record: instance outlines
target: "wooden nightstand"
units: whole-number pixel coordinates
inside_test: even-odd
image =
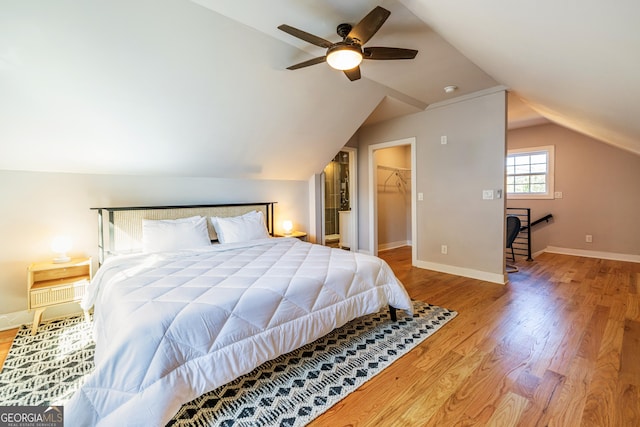
[[[28,311],[35,310],[31,334],[35,335],[43,313],[47,307],[73,302],[78,302],[82,300],[86,287],[92,276],[92,267],[91,258],[85,257],[81,258],[73,258],[68,262],[64,263],[42,262],[31,264],[28,269],[27,291],[28,295]],[[85,310],[85,318],[89,320],[89,314]]]
[[[292,237],[300,239],[302,241],[306,241],[307,239],[307,233],[299,231],[293,231],[289,234],[279,233],[275,233],[274,236],[277,237]]]

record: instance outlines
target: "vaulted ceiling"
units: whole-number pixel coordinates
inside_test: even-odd
[[[605,4],[600,1],[564,2],[541,0],[535,2],[402,0],[368,1],[233,0],[111,0],[107,2],[79,2],[72,0],[4,0],[0,5],[0,169],[66,172],[305,180],[322,168],[362,125],[416,112],[452,98],[502,86],[510,90],[510,122],[514,127],[535,124],[549,120],[640,155],[640,30],[636,23],[640,10],[637,2],[624,1]],[[354,24],[378,4],[390,10],[392,15],[366,46],[394,46],[420,50],[416,59],[408,61],[364,61],[361,79],[353,82],[323,63],[292,72],[285,67],[324,54],[323,50],[276,29],[285,23],[329,40],[337,41],[336,25],[343,22]],[[453,94],[443,92],[447,84],[459,87]]]

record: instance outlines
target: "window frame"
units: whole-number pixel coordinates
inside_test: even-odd
[[[542,146],[512,149],[507,150],[507,155],[505,158],[505,194],[507,199],[517,200],[538,199],[554,199],[554,181],[555,149],[555,145],[549,145],[545,146]],[[546,179],[547,191],[544,193],[508,193],[507,178],[509,176],[518,176],[516,175],[509,175],[507,172],[507,160],[510,155],[520,155],[525,154],[532,155],[543,152],[547,153],[547,166]],[[536,175],[536,173],[531,173],[529,174],[522,174],[525,175]]]

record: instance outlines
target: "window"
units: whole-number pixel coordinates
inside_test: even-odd
[[[553,199],[554,193],[554,178],[553,174],[554,170],[554,146],[545,146],[522,149],[508,150],[506,162],[506,189],[507,197],[513,199]]]

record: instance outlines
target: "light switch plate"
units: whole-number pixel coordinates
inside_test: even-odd
[[[493,200],[494,198],[494,191],[492,190],[483,190],[483,200]]]

